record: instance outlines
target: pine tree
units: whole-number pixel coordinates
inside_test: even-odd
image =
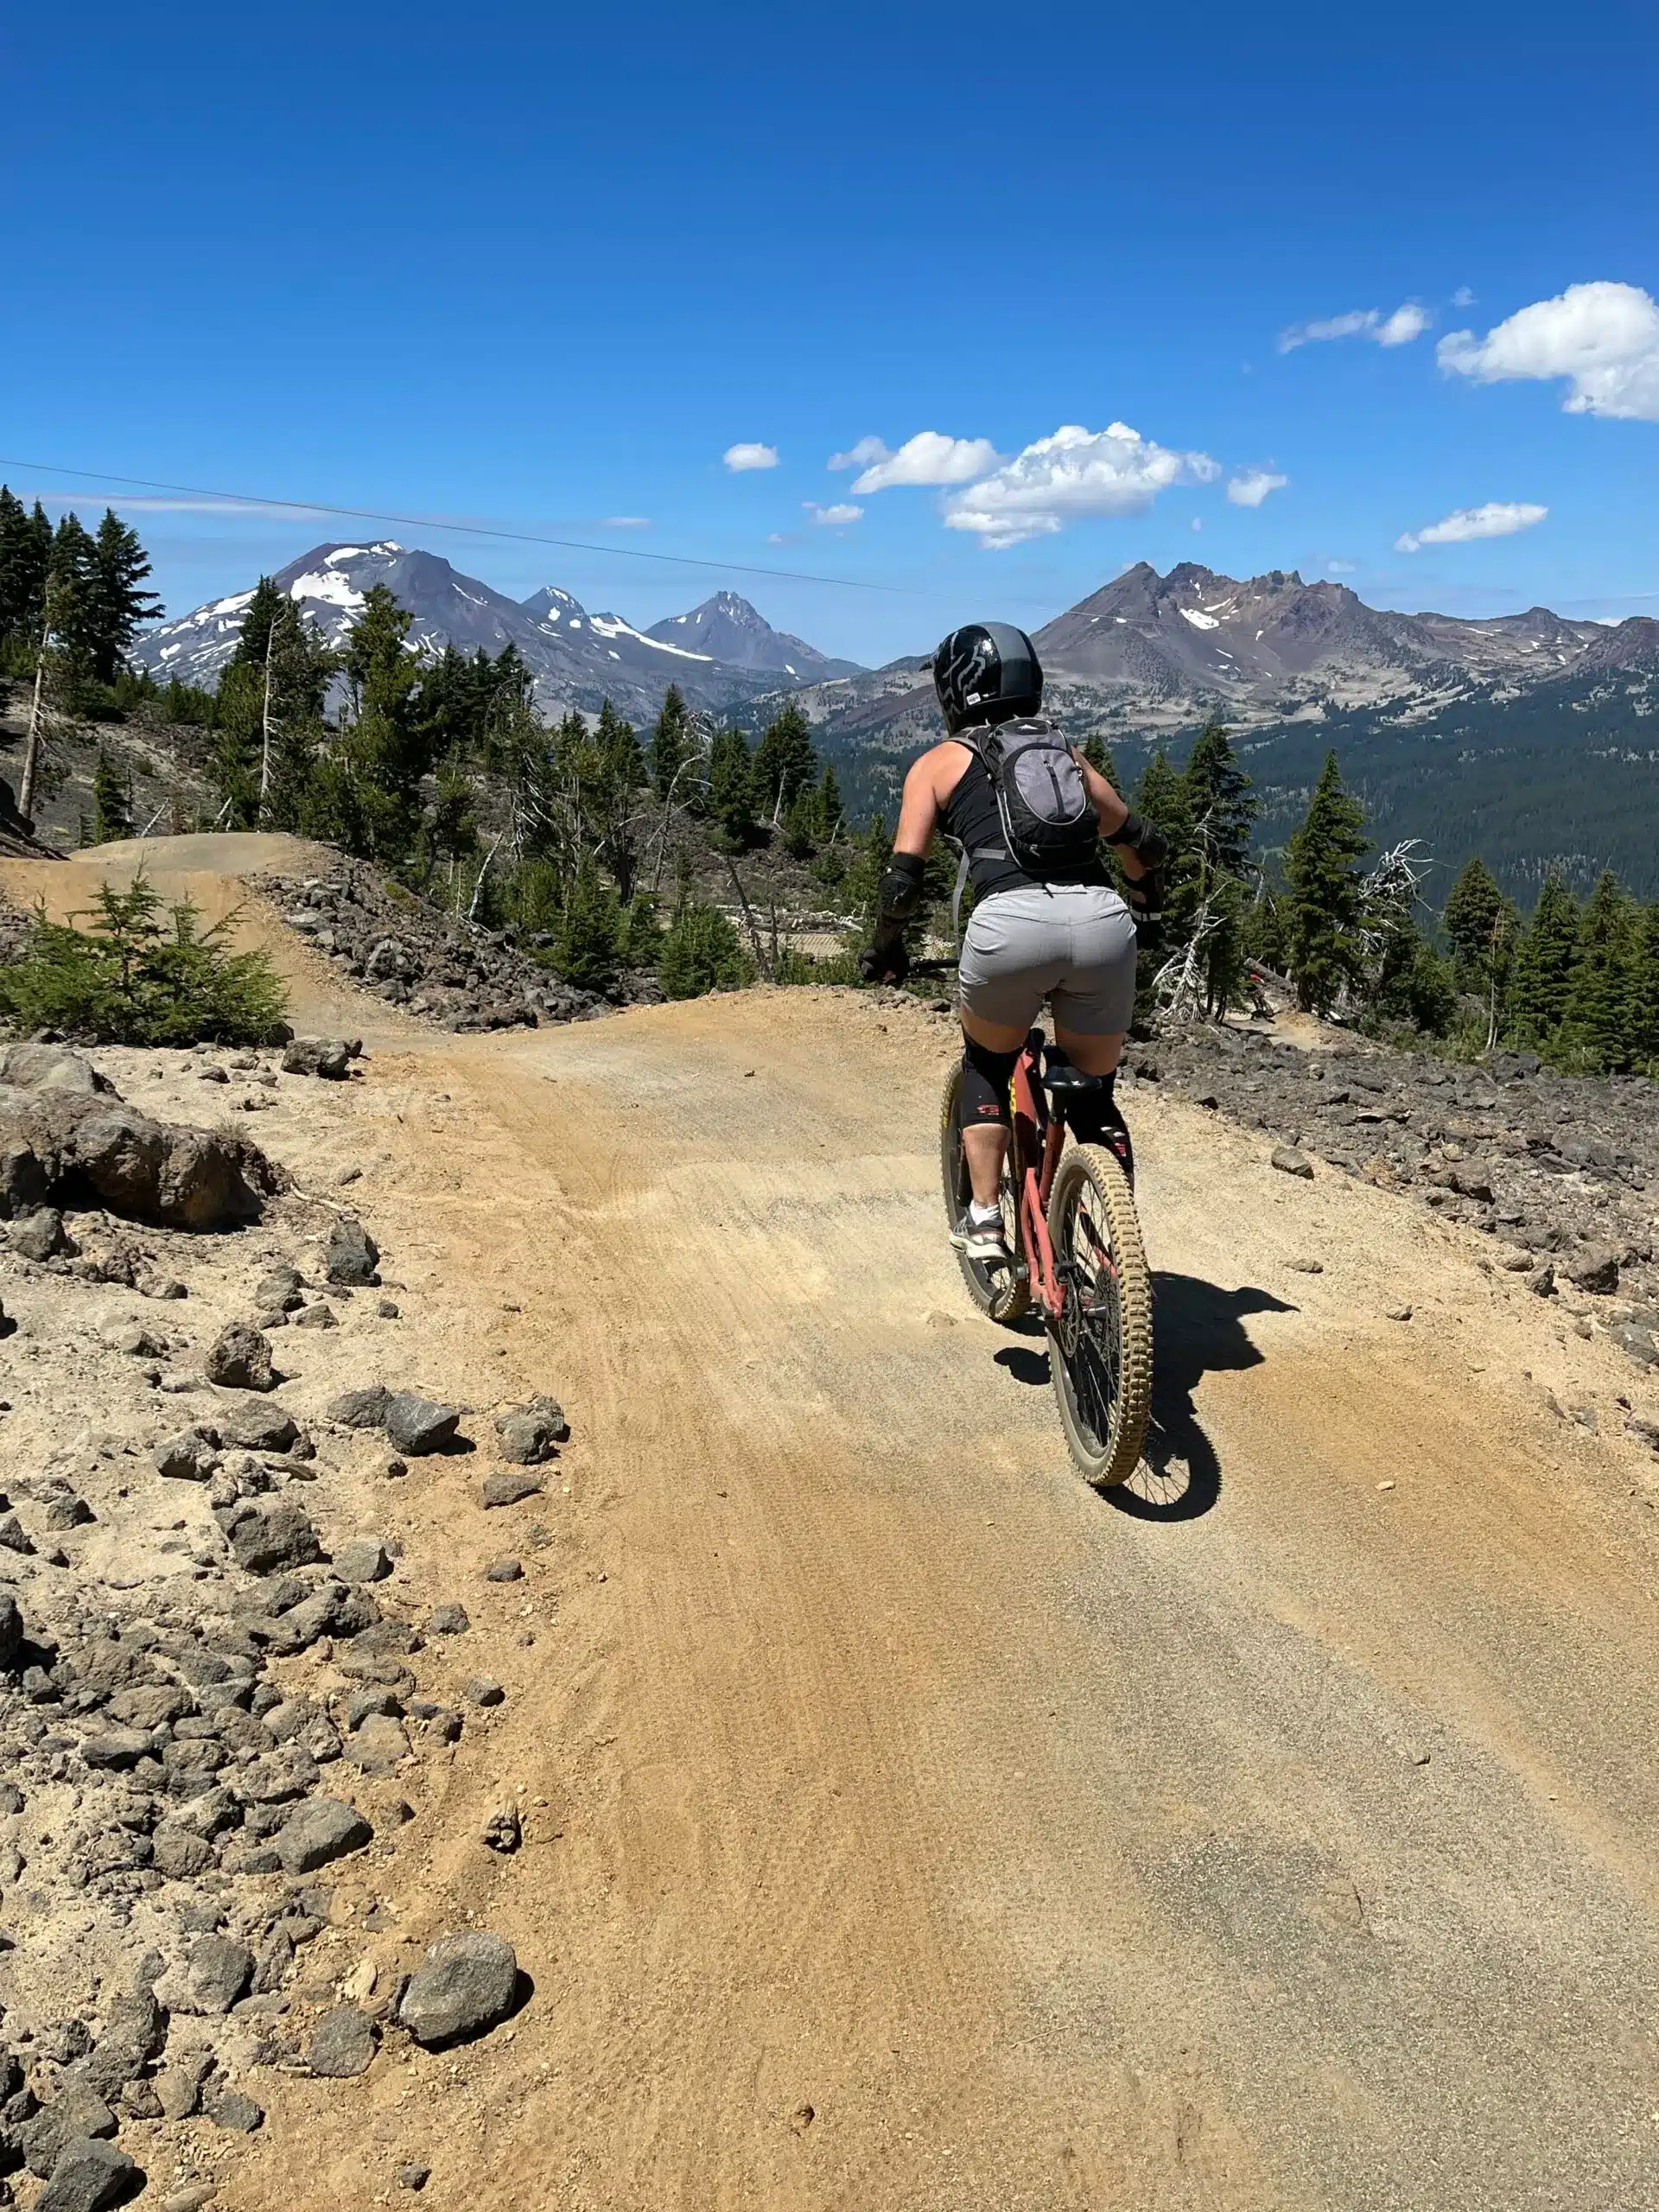
[[[1652,1077],[1659,1077],[1659,900],[1644,907],[1634,931],[1630,968],[1630,1065]]]
[[[431,763],[430,738],[417,713],[422,664],[405,646],[412,618],[385,585],[374,585],[345,641],[341,661],[351,689],[352,722],[332,765],[333,808],[347,848],[387,864],[397,864],[409,853],[418,820],[418,786]]]
[[[1494,932],[1504,903],[1499,886],[1478,855],[1467,861],[1449,894],[1441,923],[1452,947],[1453,964],[1460,985],[1470,990],[1483,989],[1488,971]]]
[[[120,772],[105,747],[99,746],[93,779],[93,801],[92,842],[102,844],[129,838],[132,833],[130,781]]]
[[[1185,777],[1173,767],[1161,747],[1155,749],[1144,768],[1135,799],[1137,810],[1162,831],[1169,844],[1162,871],[1164,882],[1163,921],[1141,931],[1141,944],[1147,968],[1160,963],[1171,950],[1187,943],[1198,899],[1199,861],[1195,849],[1190,791]]]
[[[1331,752],[1313,797],[1306,817],[1290,840],[1287,864],[1291,976],[1302,1009],[1326,1014],[1335,1007],[1344,985],[1357,986],[1363,974],[1359,934],[1363,909],[1362,881],[1358,862],[1368,849],[1363,809],[1344,789],[1335,752]]]
[[[1637,916],[1636,907],[1611,871],[1602,872],[1580,918],[1577,961],[1573,968],[1568,1001],[1557,1041],[1558,1052],[1571,1062],[1602,1072],[1619,1072],[1630,1065],[1632,1054],[1634,976],[1632,973]]]
[[[664,940],[657,971],[664,995],[672,1001],[694,997],[720,988],[739,988],[751,980],[753,969],[734,925],[717,908],[685,900],[677,906]]]
[[[1207,726],[1196,741],[1184,775],[1196,837],[1210,865],[1243,882],[1249,874],[1251,830],[1259,809],[1252,793],[1251,779],[1239,766],[1225,727],[1217,721]]]
[[[759,832],[755,817],[756,765],[741,731],[730,729],[716,733],[710,753],[708,807],[716,829],[734,849],[742,849],[753,842]]]
[[[670,684],[651,734],[649,758],[651,781],[658,800],[666,803],[671,795],[682,799],[685,797],[683,769],[695,753],[690,716],[683,692],[677,684]]]
[[[1560,876],[1552,873],[1544,884],[1535,912],[1519,940],[1516,951],[1511,995],[1510,1034],[1514,1041],[1542,1050],[1554,1045],[1570,1001],[1573,973],[1579,954],[1579,909]]]
[[[1089,737],[1081,748],[1083,758],[1122,797],[1124,790],[1111,749],[1098,734]]]
[[[135,530],[121,522],[112,509],[107,509],[93,542],[87,577],[86,645],[93,677],[100,683],[111,685],[124,665],[139,625],[158,618],[163,610],[160,599],[143,588],[153,570]]]
[[[603,992],[615,982],[620,969],[624,927],[621,906],[614,890],[603,880],[591,859],[585,859],[569,887],[565,904],[555,932],[552,958],[555,969],[564,980],[582,988]]]
[[[779,822],[804,788],[811,783],[817,770],[817,753],[810,739],[810,727],[798,706],[791,701],[766,728],[753,759],[754,804],[764,822]]]
[[[44,609],[46,582],[52,536],[50,525],[38,501],[31,515],[9,487],[0,486],[0,641],[33,650],[37,645]]]
[[[812,831],[817,842],[826,843],[832,842],[845,826],[842,797],[832,764],[826,762],[816,796]]]

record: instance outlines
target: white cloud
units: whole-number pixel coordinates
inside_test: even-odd
[[[861,506],[846,502],[824,507],[813,501],[804,501],[802,506],[812,515],[816,524],[832,526],[850,524],[861,519],[865,511]]]
[[[1452,305],[1459,308],[1465,308],[1475,303],[1476,296],[1471,289],[1466,285],[1461,285],[1456,289],[1452,296]]]
[[[1489,502],[1477,508],[1456,511],[1440,521],[1414,532],[1403,533],[1395,542],[1395,550],[1414,554],[1423,545],[1447,544],[1512,535],[1544,521],[1549,510],[1544,505],[1522,502]]]
[[[1659,421],[1659,306],[1644,289],[1623,283],[1599,281],[1571,285],[1560,296],[1524,307],[1478,340],[1471,330],[1449,334],[1436,349],[1441,368],[1484,383],[1521,379],[1568,379],[1564,410],[1617,418]]]
[[[855,493],[871,493],[896,486],[945,486],[968,483],[997,467],[1000,456],[988,439],[957,439],[933,431],[924,431],[911,437],[897,450],[868,466],[851,487]]]
[[[1246,470],[1229,480],[1226,495],[1230,504],[1252,508],[1259,508],[1272,492],[1287,486],[1289,480],[1287,475],[1258,468]]]
[[[779,462],[777,448],[758,442],[738,442],[728,448],[721,457],[727,468],[734,473],[775,467]]]
[[[1219,465],[1204,453],[1166,449],[1121,422],[1100,433],[1070,424],[1027,447],[1020,454],[951,497],[944,512],[947,527],[975,532],[986,548],[999,549],[1062,531],[1067,524],[1096,516],[1137,514],[1147,511],[1159,493],[1178,484],[1209,483],[1220,474]]]
[[[1333,317],[1292,326],[1281,334],[1277,347],[1281,355],[1307,343],[1332,341],[1361,335],[1389,348],[1413,341],[1428,327],[1432,319],[1428,311],[1414,302],[1407,302],[1385,316],[1377,309],[1353,310]]]
[[[1351,575],[1357,572],[1357,564],[1341,560],[1332,560],[1327,564],[1327,572],[1334,575]]]
[[[1201,518],[1194,517],[1191,524],[1191,528],[1193,532],[1201,532],[1203,528],[1203,522]]]
[[[864,468],[890,458],[889,451],[881,439],[872,435],[859,439],[849,449],[831,455],[827,465],[831,471],[842,471],[850,468]]]
[[[644,530],[651,527],[650,518],[638,516],[613,516],[606,518],[604,526],[619,530]]]

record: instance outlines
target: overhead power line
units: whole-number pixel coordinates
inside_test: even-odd
[[[899,587],[868,581],[706,558],[668,554],[621,543],[582,541],[465,523],[304,500],[294,500],[230,492],[16,460],[0,459],[0,468],[75,478],[95,486],[112,486],[220,500],[231,506],[273,509],[385,523],[422,531],[442,531],[481,537],[646,561],[714,572],[793,581],[881,593],[895,592]]]

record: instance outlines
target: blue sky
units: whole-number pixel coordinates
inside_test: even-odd
[[[1542,601],[1586,614],[1658,612],[1659,308],[1659,134],[1651,127],[1659,22],[1650,4],[1329,6],[992,9],[982,5],[525,8],[115,9],[94,0],[69,36],[51,11],[14,12],[5,37],[0,451],[11,485],[99,509],[99,483],[48,476],[44,464],[590,539],[619,550],[583,554],[380,524],[521,596],[546,581],[647,621],[732,582],[781,626],[865,661],[919,648],[956,620],[1003,615],[1033,627],[1135,559],[1338,575],[1375,603],[1481,613]],[[353,525],[178,505],[130,509],[175,613]],[[730,576],[628,557],[630,550],[797,569],[879,588]],[[831,470],[863,440],[904,457]],[[721,456],[746,445],[775,452],[776,465],[734,468]],[[1345,335],[1284,335],[1370,315]]]

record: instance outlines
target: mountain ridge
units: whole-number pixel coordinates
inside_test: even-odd
[[[722,713],[786,681],[823,681],[855,671],[858,664],[833,659],[798,638],[775,631],[749,602],[728,591],[646,632],[610,612],[591,613],[572,594],[551,584],[518,601],[431,553],[387,539],[369,543],[327,543],[313,547],[276,572],[273,581],[334,645],[340,642],[374,584],[385,584],[411,614],[410,641],[416,651],[440,652],[447,645],[497,655],[512,643],[531,669],[537,703],[544,712],[597,709],[603,698],[641,720],[655,717],[668,684],[677,681],[692,706]],[[212,690],[234,651],[251,590],[227,595],[145,633],[135,645],[132,659],[160,681],[173,677]]]

